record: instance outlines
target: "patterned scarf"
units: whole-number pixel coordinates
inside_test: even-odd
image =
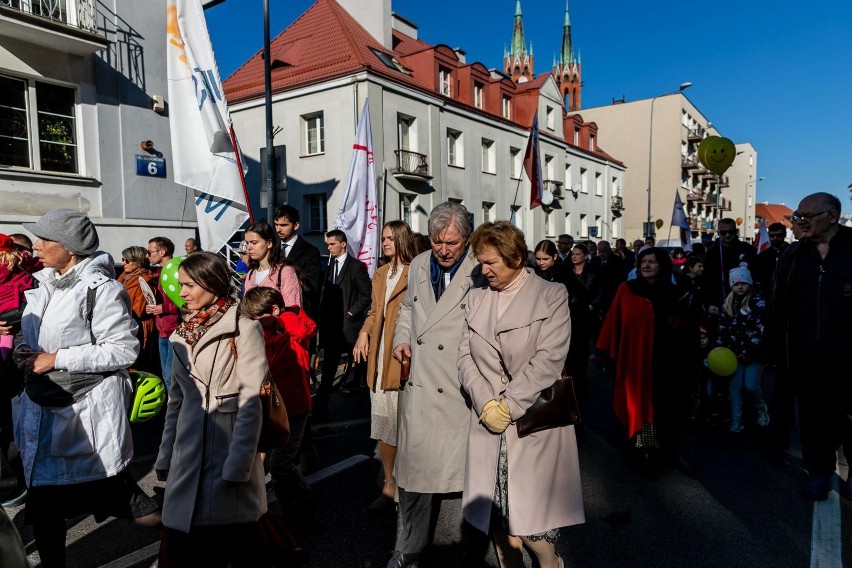
[[[205,309],[190,312],[184,316],[184,321],[180,323],[176,331],[179,336],[183,338],[190,346],[194,346],[203,336],[213,324],[219,321],[235,302],[229,298],[221,298],[217,302]]]

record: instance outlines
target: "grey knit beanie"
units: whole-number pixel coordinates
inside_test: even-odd
[[[60,208],[46,212],[36,223],[23,223],[24,228],[39,238],[57,242],[74,254],[82,256],[89,256],[98,250],[99,240],[96,227],[87,216],[78,211],[65,208]]]

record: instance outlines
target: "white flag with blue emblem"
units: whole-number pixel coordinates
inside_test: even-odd
[[[167,72],[174,181],[195,190],[195,204],[201,244],[205,250],[216,252],[227,243],[249,216],[246,200],[234,145],[236,140],[231,125],[231,121],[200,0],[169,0],[167,7]],[[248,171],[245,163],[240,159],[243,172]]]

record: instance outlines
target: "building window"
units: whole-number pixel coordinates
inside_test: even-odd
[[[555,180],[555,162],[554,157],[549,155],[545,155],[545,161],[544,175],[545,179],[550,181]]]
[[[617,177],[613,177],[611,187],[612,185],[612,192],[613,196],[620,196],[620,189],[618,183],[618,179]]]
[[[412,151],[416,150],[416,142],[415,119],[414,117],[398,114],[398,149]]]
[[[545,222],[544,228],[546,237],[555,237],[554,218],[555,212],[552,210],[546,209],[544,218]]]
[[[595,233],[589,235],[591,236],[601,238],[603,237],[602,232],[600,219],[602,218],[599,214],[595,216],[594,224],[591,229],[590,233]]]
[[[546,125],[547,129],[551,130],[555,130],[555,113],[554,108],[547,106],[546,109]]]
[[[462,132],[449,129],[447,129],[448,165],[459,167],[464,167],[463,154],[463,145]]]
[[[572,167],[569,163],[565,165],[564,182],[565,188],[572,192]]]
[[[307,232],[319,232],[324,233],[327,229],[326,195],[323,193],[318,194],[309,194],[304,196],[306,208],[309,214],[308,218],[309,224],[307,228]]]
[[[574,132],[573,143],[575,146],[579,146],[580,142],[580,128],[576,127],[575,127]]]
[[[522,210],[521,206],[517,205],[511,205],[510,208],[510,220],[518,229],[523,230],[523,223]]]
[[[510,149],[510,177],[514,179],[520,179],[521,175],[522,165],[521,149],[512,147]]]
[[[619,224],[617,223],[618,219],[617,217],[612,217],[610,224],[612,235],[611,233],[611,238],[613,239],[622,238],[619,230]]]
[[[484,87],[481,83],[474,83],[474,105],[476,108],[483,109],[484,107],[484,97],[483,93]]]
[[[451,96],[451,88],[452,78],[451,71],[447,68],[443,67],[439,67],[439,90],[440,94],[447,96]]]
[[[589,140],[589,150],[594,152],[595,150],[596,152],[596,138],[594,135],[590,135]]]
[[[487,202],[483,202],[482,205],[483,219],[483,223],[492,222],[494,219],[494,203]]]
[[[588,193],[589,190],[588,185],[588,172],[586,168],[581,168],[580,171],[581,182],[581,186],[580,191],[583,193]]]
[[[571,220],[571,216],[570,212],[569,212],[565,214],[565,218],[564,233],[569,235],[573,234],[571,232],[572,225]]]
[[[502,99],[502,114],[503,118],[510,119],[512,118],[511,99],[509,96],[504,95]]]
[[[412,228],[412,215],[413,197],[408,195],[400,195],[400,219],[410,226]]]
[[[303,145],[304,155],[309,156],[324,153],[324,117],[323,112],[320,112],[302,116],[304,147]]]
[[[595,187],[596,191],[595,196],[603,196],[603,178],[601,173],[595,173]]]
[[[494,141],[483,138],[481,147],[482,153],[482,172],[493,174],[496,173],[495,146]]]
[[[4,77],[0,77],[0,165],[28,168],[37,163],[39,170],[78,174],[77,157],[76,95],[75,89],[52,84]],[[32,132],[37,132],[38,144],[32,144]],[[36,111],[34,116],[27,110],[32,108]]]
[[[588,239],[588,223],[586,214],[580,214],[580,236]]]

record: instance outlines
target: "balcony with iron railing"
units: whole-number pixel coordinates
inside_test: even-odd
[[[696,128],[687,128],[687,139],[692,142],[701,141],[703,137],[702,133]]]
[[[694,154],[692,155],[682,155],[681,164],[683,169],[690,170],[694,169],[698,169],[701,167],[697,158]]]
[[[612,196],[611,199],[611,210],[616,211],[620,211],[624,210],[623,197],[621,196]]]
[[[409,150],[399,149],[394,151],[396,158],[396,167],[393,171],[394,178],[421,181],[427,181],[433,179],[429,174],[429,168],[426,155]]]
[[[729,180],[728,176],[721,175],[723,176],[719,176],[719,184],[720,188],[724,188],[729,187]]]
[[[91,54],[103,49],[110,44],[98,27],[98,13],[95,0],[0,0],[0,37],[7,37],[55,50],[81,55]]]

